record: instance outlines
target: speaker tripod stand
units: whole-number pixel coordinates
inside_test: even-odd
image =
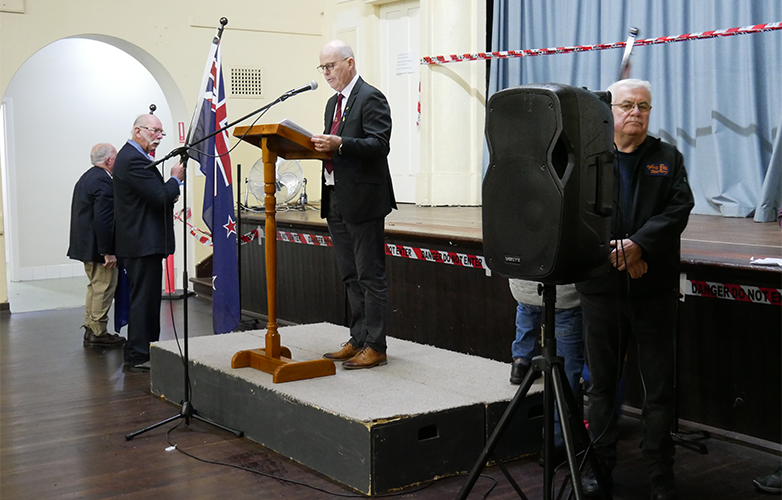
[[[544,373],[544,500],[550,500],[553,496],[553,483],[556,464],[553,463],[554,443],[554,411],[555,403],[559,412],[562,431],[573,490],[576,500],[584,499],[580,478],[579,466],[573,437],[573,430],[577,432],[582,443],[589,443],[589,438],[570,386],[566,382],[563,359],[556,355],[555,318],[556,285],[542,285],[544,308],[542,355],[533,359],[531,368],[527,373],[505,412],[501,418],[471,471],[465,484],[457,495],[457,499],[465,500],[479,476],[532,385],[537,373]],[[611,496],[606,487],[607,481],[593,452],[588,452],[587,456],[598,480],[604,500],[610,500]],[[504,466],[500,464],[500,468],[521,499],[528,499]]]

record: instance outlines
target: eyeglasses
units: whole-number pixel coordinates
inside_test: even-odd
[[[623,112],[627,113],[632,112],[634,108],[638,107],[639,112],[643,114],[649,113],[653,107],[646,102],[636,103],[629,101],[625,101],[618,104],[612,104],[613,107],[619,107]]]
[[[152,132],[154,136],[161,135],[159,136],[166,137],[166,133],[162,129],[146,127],[147,126],[139,126],[139,128],[145,129],[150,131]]]
[[[331,72],[337,64],[346,60],[350,58],[348,57],[345,58],[339,61],[328,63],[324,65],[317,66],[316,68],[319,72],[324,73],[327,71]]]

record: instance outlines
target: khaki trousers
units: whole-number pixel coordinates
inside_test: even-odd
[[[94,262],[84,262],[85,271],[89,281],[86,298],[84,326],[93,332],[97,337],[107,333],[108,313],[112,303],[117,284],[118,274],[118,269],[107,269],[102,263]]]

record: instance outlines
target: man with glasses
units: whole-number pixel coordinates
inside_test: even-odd
[[[159,118],[151,114],[139,115],[133,125],[132,136],[117,154],[114,169],[114,195],[116,222],[115,234],[116,252],[123,262],[130,284],[130,303],[128,329],[128,339],[124,349],[124,359],[133,372],[146,372],[150,371],[149,356],[149,344],[160,339],[160,307],[162,295],[162,260],[174,252],[173,206],[180,193],[180,186],[184,179],[184,167],[179,163],[171,168],[171,177],[165,182],[158,168],[147,168],[154,161],[150,155],[157,147],[164,134]]]
[[[345,369],[369,368],[387,364],[386,337],[388,313],[388,293],[385,266],[384,218],[396,205],[387,159],[390,150],[391,118],[389,105],[382,92],[368,84],[358,75],[353,52],[349,45],[339,40],[328,42],[321,50],[319,70],[336,93],[326,105],[324,134],[313,135],[312,140],[316,151],[333,152],[333,160],[323,161],[321,216],[327,220],[340,274],[346,287],[351,314],[349,324],[351,337],[338,351],[325,354],[326,358],[342,362]]]
[[[651,500],[668,500],[677,498],[673,471],[674,447],[671,437],[673,419],[674,387],[673,343],[676,326],[680,253],[680,235],[685,228],[694,203],[681,153],[673,146],[647,135],[652,101],[650,82],[628,79],[614,83],[607,89],[611,93],[615,136],[615,180],[610,261],[613,267],[605,274],[576,285],[581,295],[586,357],[591,376],[588,411],[589,429],[595,452],[611,485],[611,473],[616,461],[617,424],[616,399],[627,347],[634,349],[644,390],[642,452],[648,463],[647,473],[651,481]],[[581,479],[585,495],[591,497],[601,496],[592,470]]]

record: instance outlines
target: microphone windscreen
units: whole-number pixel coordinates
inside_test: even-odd
[[[318,83],[314,80],[310,82],[311,89],[313,90],[317,90],[318,86]]]

